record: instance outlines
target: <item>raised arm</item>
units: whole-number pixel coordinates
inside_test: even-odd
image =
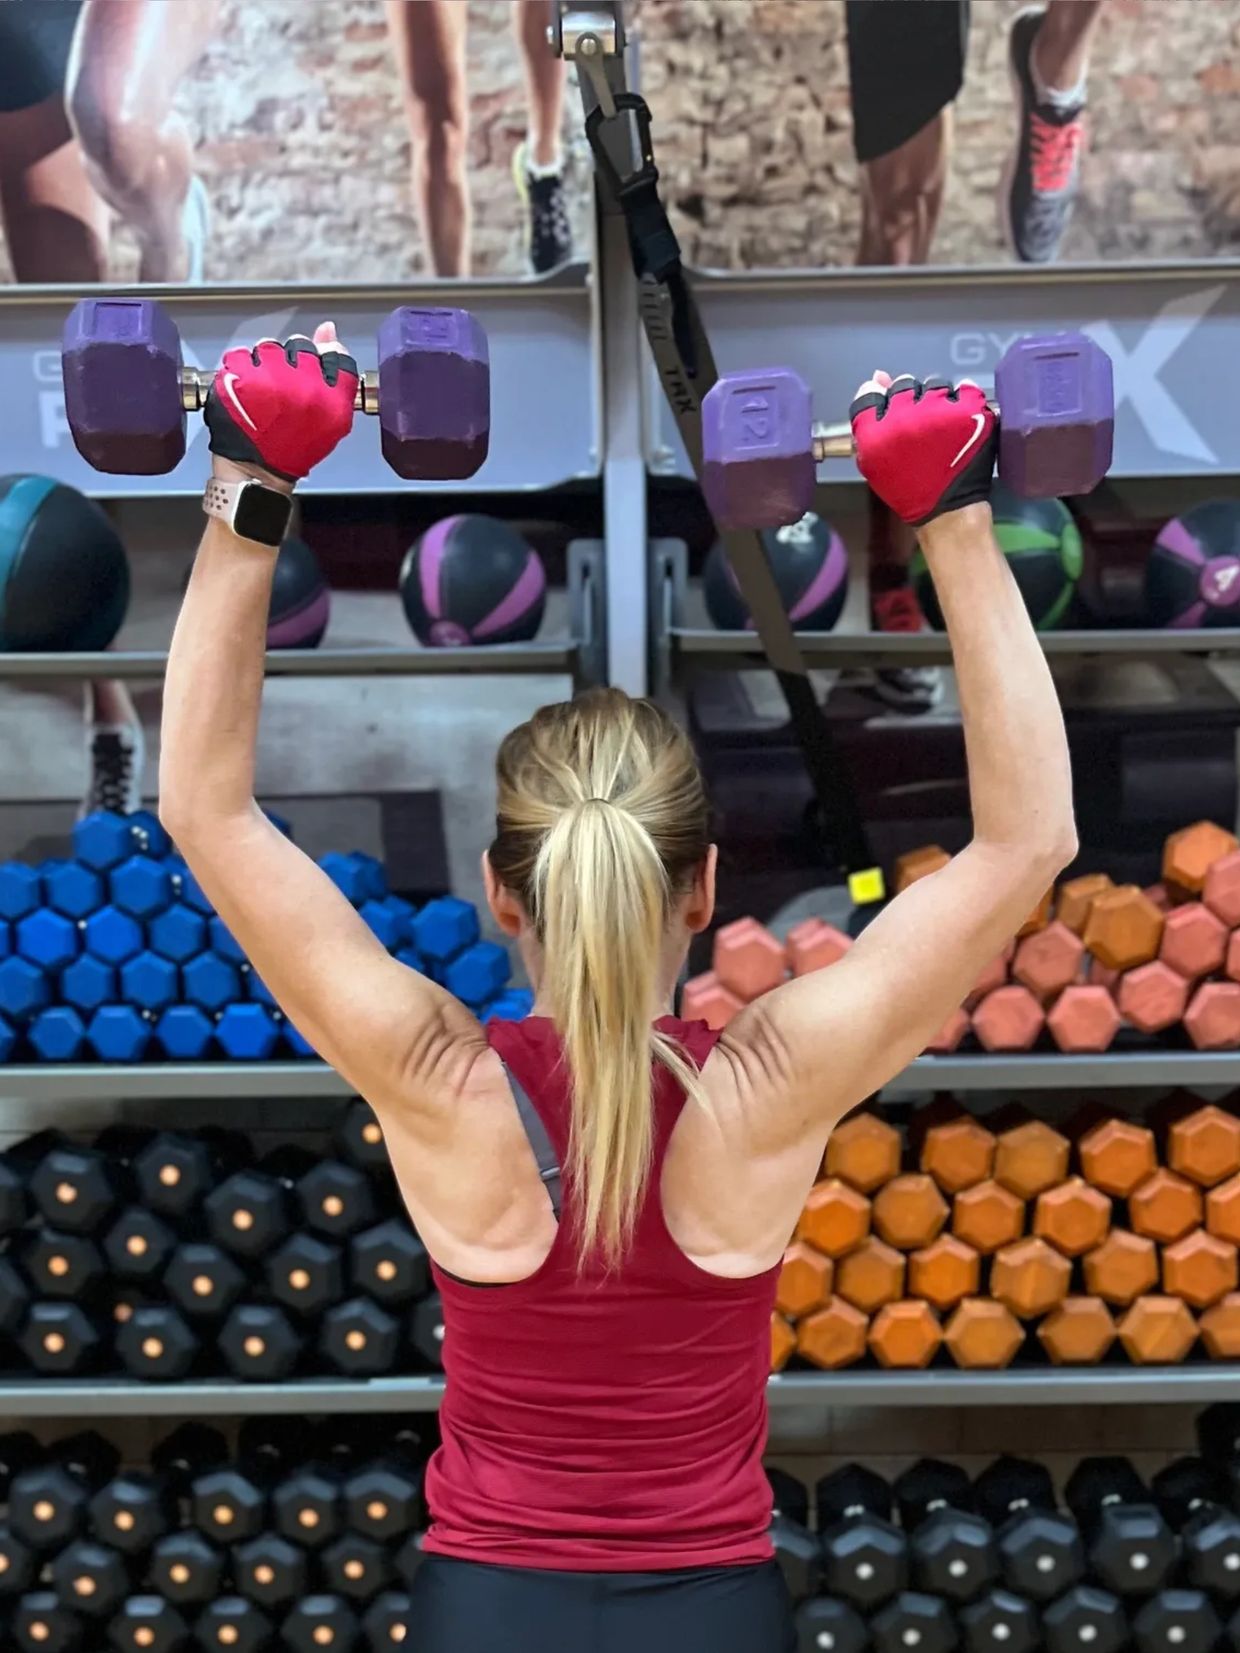
[[[996,432],[993,418],[976,386],[948,387],[880,377],[862,386],[853,407],[859,462],[875,489],[917,526],[952,646],[966,745],[973,830],[970,844],[941,870],[916,882],[887,905],[838,965],[786,984],[739,1016],[725,1038],[758,1049],[786,1084],[792,1114],[826,1128],[916,1057],[966,995],[979,974],[1015,933],[1076,850],[1069,757],[1062,717],[1050,672],[1011,572],[994,539],[988,501]]]
[[[173,638],[164,689],[160,773],[160,815],[205,892],[290,1020],[322,1056],[375,1104],[414,1100],[431,1084],[452,1084],[482,1036],[474,1017],[435,983],[391,958],[328,877],[268,820],[254,802],[255,753],[263,678],[266,628],[276,550],[211,517],[203,536]],[[229,351],[206,409],[212,441],[214,478],[229,484],[251,479],[284,494],[348,432],[357,372],[328,323],[310,340],[265,341],[252,351]],[[281,499],[268,497],[258,502],[274,518],[283,510]]]

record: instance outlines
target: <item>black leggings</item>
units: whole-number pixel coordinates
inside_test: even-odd
[[[776,1563],[659,1573],[573,1573],[503,1567],[433,1556],[425,1558],[413,1582],[407,1642],[418,1653],[793,1653],[796,1643],[789,1595]]]

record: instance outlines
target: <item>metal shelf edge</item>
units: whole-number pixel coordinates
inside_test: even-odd
[[[40,1101],[96,1101],[184,1099],[250,1099],[280,1097],[349,1097],[354,1090],[332,1069],[317,1061],[255,1063],[190,1063],[117,1066],[78,1064],[0,1067],[0,1098]]]
[[[1149,629],[1077,630],[1043,633],[1039,639],[1048,657],[1105,656],[1114,659],[1143,659],[1158,656],[1204,656],[1240,652],[1240,628],[1218,628],[1178,632]],[[808,664],[825,668],[877,666],[951,664],[951,649],[945,633],[908,634],[797,632],[797,642]],[[668,636],[674,652],[696,666],[736,670],[764,668],[768,663],[757,635],[700,628],[671,627]]]
[[[264,671],[268,677],[297,677],[515,675],[573,673],[579,666],[580,644],[572,637],[540,642],[444,649],[380,648],[342,649],[294,649],[268,652]],[[167,666],[166,650],[74,653],[0,654],[0,680],[52,679],[59,680],[114,678],[129,681],[163,678]]]
[[[1000,1055],[920,1056],[883,1088],[883,1095],[890,1096],[942,1089],[972,1091],[992,1089],[1060,1090],[1080,1087],[1111,1088],[1178,1085],[1201,1086],[1240,1085],[1240,1052],[1123,1051],[1084,1055],[1036,1054]]]

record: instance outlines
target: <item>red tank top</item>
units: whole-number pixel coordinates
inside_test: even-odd
[[[662,1162],[685,1096],[671,1076],[659,1068],[654,1093],[656,1124],[653,1169],[630,1252],[618,1273],[578,1272],[571,1222],[571,1186],[565,1185],[566,1212],[545,1263],[527,1280],[497,1287],[469,1286],[435,1269],[443,1304],[447,1385],[441,1414],[442,1444],[427,1469],[427,1496],[433,1520],[424,1548],[429,1553],[520,1567],[578,1571],[650,1571],[761,1562],[769,1558],[770,1491],[763,1471],[770,1322],[778,1268],[739,1281],[717,1278],[694,1265],[674,1243],[663,1218],[660,1190]],[[555,1027],[543,1018],[489,1024],[488,1040],[526,1090],[564,1164],[569,1126],[569,1095]],[[704,1023],[660,1021],[699,1068],[718,1038]]]

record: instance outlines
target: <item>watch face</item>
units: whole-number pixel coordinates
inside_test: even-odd
[[[252,484],[243,488],[238,498],[234,519],[234,532],[241,537],[272,545],[279,545],[287,528],[292,508],[292,498],[258,484]]]

